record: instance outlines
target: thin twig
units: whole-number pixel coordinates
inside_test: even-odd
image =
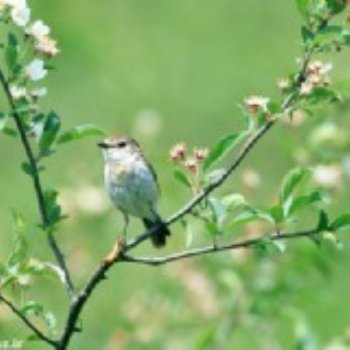
[[[24,324],[36,334],[38,338],[49,344],[55,348],[56,348],[58,343],[56,341],[49,338],[30,321],[11,301],[4,297],[4,296],[0,295],[0,301],[4,303],[11,311],[21,319]]]
[[[313,230],[302,231],[291,233],[281,233],[268,236],[264,236],[232,243],[227,244],[220,246],[213,246],[213,245],[200,248],[196,248],[186,251],[161,257],[136,257],[125,254],[121,256],[120,260],[125,262],[143,264],[152,266],[156,266],[187,258],[222,252],[223,251],[236,249],[243,248],[249,248],[255,246],[267,238],[272,241],[292,239],[303,237],[313,237],[313,236],[321,233],[322,231],[315,229],[311,229]]]
[[[32,150],[19,114],[16,109],[16,106],[11,94],[8,83],[2,71],[0,69],[0,81],[3,88],[12,112],[13,117],[17,128],[19,132],[26,156],[32,170],[32,176],[34,188],[37,197],[37,201],[42,223],[44,228],[47,229],[49,225],[49,221],[44,198],[44,192],[41,184],[38,167]],[[58,263],[64,274],[65,280],[65,284],[68,294],[72,299],[74,292],[74,288],[69,271],[66,265],[63,253],[59,247],[55,238],[50,230],[46,230],[49,245],[55,256]]]
[[[127,261],[131,262],[132,259],[141,259],[141,260],[132,262],[146,263],[149,265],[158,265],[164,263],[161,259],[168,259],[166,262],[172,261],[192,256],[201,255],[229,249],[237,248],[243,246],[249,246],[256,244],[257,240],[235,243],[225,246],[221,246],[219,250],[212,247],[199,248],[188,252],[175,254],[162,258],[135,258],[124,254],[144,242],[157,228],[153,227],[126,244],[126,246],[115,255],[114,259],[105,261],[97,268],[88,281],[78,294],[70,307],[65,328],[62,335],[58,349],[62,350],[66,349],[72,337],[73,333],[77,331],[76,325],[83,309],[90,296],[99,283],[104,280],[109,269],[116,263],[122,261]],[[222,176],[212,183],[191,200],[181,209],[170,217],[164,224],[168,226],[176,222],[189,213],[205,198],[218,187],[222,185],[225,181],[237,168],[248,155],[257,142],[267,133],[277,120],[272,119],[268,121],[246,141],[235,159]],[[307,67],[313,51],[311,48],[306,54],[301,68],[295,80],[295,86],[298,88],[304,79]],[[281,106],[281,113],[285,112],[289,109],[297,95],[291,92],[284,100]],[[280,239],[295,238],[297,237],[311,235],[311,231],[295,233],[293,237],[286,234],[279,235]],[[146,261],[142,259],[154,259]]]
[[[271,128],[279,119],[271,119],[253,134],[245,143],[232,163],[221,176],[211,183],[194,197],[182,208],[163,223],[167,226],[172,224],[188,214],[213,191],[222,185],[229,176],[235,171],[250,152],[255,145]],[[306,53],[299,72],[296,77],[294,83],[296,87],[299,87],[304,80],[308,64],[314,51],[312,46],[307,53]],[[153,227],[140,235],[126,245],[125,252],[137,246],[145,240],[149,238],[158,227]],[[281,105],[281,114],[285,113],[290,107],[296,96],[296,92],[291,92],[284,100]]]

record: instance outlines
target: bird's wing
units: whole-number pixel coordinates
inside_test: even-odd
[[[144,160],[148,167],[156,184],[159,196],[160,194],[161,196],[161,192],[158,180],[158,177],[156,172],[151,163],[144,157]]]

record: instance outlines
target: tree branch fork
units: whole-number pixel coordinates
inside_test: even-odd
[[[153,227],[125,244],[118,242],[106,259],[104,259],[92,274],[80,291],[75,292],[70,274],[65,262],[64,256],[54,236],[48,231],[48,242],[65,277],[65,287],[70,297],[70,304],[67,317],[63,331],[59,339],[52,339],[47,336],[33,323],[9,300],[2,295],[0,289],[0,301],[4,304],[40,339],[57,350],[66,350],[73,334],[81,330],[77,326],[81,312],[95,289],[106,277],[107,272],[117,263],[132,263],[153,266],[157,266],[188,258],[217,253],[228,250],[243,249],[254,247],[265,238],[273,241],[294,239],[305,237],[311,238],[321,233],[318,229],[313,229],[289,233],[264,234],[252,239],[245,239],[227,244],[195,248],[159,257],[135,257],[128,253],[149,238],[157,228]],[[251,135],[243,145],[231,164],[219,178],[210,184],[194,197],[177,212],[172,215],[164,224],[170,226],[192,212],[194,208],[225,182],[230,175],[235,171],[262,137],[267,133],[277,120],[272,118]],[[44,199],[44,193],[40,178],[36,159],[20,116],[16,110],[16,106],[9,89],[9,83],[0,69],[0,82],[5,92],[16,125],[19,133],[25,154],[34,172],[33,179],[33,184],[35,191],[42,223],[45,228],[48,223],[48,217]],[[308,63],[313,52],[311,48],[305,55],[302,66],[295,80],[296,86],[300,86],[304,78]],[[285,113],[291,106],[296,97],[296,93],[290,93],[284,100],[281,106],[281,113]]]

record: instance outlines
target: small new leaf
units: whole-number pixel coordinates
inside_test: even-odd
[[[80,125],[62,133],[59,137],[57,141],[58,144],[60,144],[72,141],[81,139],[88,136],[103,136],[106,134],[103,130],[96,126],[92,124],[83,124],[85,125]]]
[[[299,167],[292,170],[287,174],[282,183],[282,186],[280,192],[280,203],[284,203],[294,191],[297,186],[311,173],[308,169]]]
[[[1,133],[4,129],[8,120],[8,115],[3,113],[0,113],[0,131]]]
[[[343,228],[343,227],[348,226],[350,225],[350,213],[345,214],[341,215],[332,222],[329,227],[331,231],[336,231]]]
[[[222,227],[222,226],[227,215],[227,208],[219,199],[212,196],[211,195],[208,199],[209,208],[210,208],[213,215],[213,219],[214,221],[218,227]]]
[[[323,197],[321,193],[317,191],[315,191],[307,195],[298,197],[294,199],[288,211],[287,215],[292,215],[301,210],[313,204],[322,202],[324,198]]]
[[[192,186],[190,181],[187,176],[181,168],[176,167],[173,172],[175,179],[182,184],[189,188],[193,187]]]
[[[8,39],[5,51],[5,60],[8,68],[10,72],[14,73],[16,69],[18,57],[18,44],[16,36],[12,33],[10,32],[8,35]]]
[[[270,213],[272,217],[274,220],[275,224],[279,224],[279,223],[283,222],[284,218],[284,212],[282,207],[278,205],[275,206],[274,206],[270,209]]]
[[[333,15],[337,14],[341,12],[345,9],[347,2],[346,0],[326,0],[327,5],[332,15]]]
[[[57,223],[57,222],[63,218],[61,215],[61,208],[57,201],[58,192],[54,190],[46,190],[44,193],[44,200],[47,213],[48,217],[48,223],[51,227]]]
[[[317,227],[317,231],[321,231],[320,232],[329,230],[329,219],[327,213],[323,210],[321,210],[319,214],[319,219]]]
[[[246,136],[246,132],[241,132],[243,133],[237,133],[228,135],[221,139],[210,151],[207,157],[204,161],[203,166],[203,170],[205,171],[216,164],[231,150]]]
[[[281,242],[274,241],[268,238],[263,238],[256,242],[254,246],[255,254],[256,252],[257,257],[261,258],[265,258],[273,254],[274,253],[283,253],[285,250],[285,246],[280,244]]]
[[[234,228],[239,225],[246,224],[253,221],[257,221],[258,220],[267,222],[271,224],[275,224],[275,220],[272,215],[268,212],[262,210],[256,209],[250,207],[246,207],[242,212],[233,218],[229,224],[230,229]]]
[[[30,163],[26,162],[23,162],[21,165],[21,167],[24,173],[30,176],[33,176],[35,174],[35,170],[33,168]]]
[[[25,238],[25,228],[26,226],[23,217],[17,212],[13,211],[13,215],[14,235],[14,244],[15,242],[14,250],[12,251],[7,263],[8,267],[23,263],[27,257],[28,253],[28,247],[27,242]]]
[[[58,132],[60,128],[60,120],[56,113],[52,111],[47,116],[45,120],[43,128],[42,133],[39,140],[39,146],[41,154],[45,155],[51,148],[56,138]]]
[[[302,17],[307,17],[309,13],[310,0],[295,0],[297,8],[299,12]]]

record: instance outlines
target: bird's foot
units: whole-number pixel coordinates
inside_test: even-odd
[[[113,246],[113,247],[110,253],[103,259],[103,263],[106,265],[109,265],[116,261],[120,256],[123,252],[126,245],[126,241],[124,237],[120,238],[118,238]]]

